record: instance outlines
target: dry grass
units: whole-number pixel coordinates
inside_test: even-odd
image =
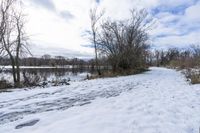
[[[148,71],[148,69],[144,68],[140,69],[128,70],[124,71],[126,70],[122,70],[115,72],[111,71],[107,71],[101,72],[101,75],[95,74],[92,75],[88,77],[89,80],[92,79],[102,78],[111,77],[124,76],[137,74],[142,73],[146,71]]]
[[[200,70],[191,69],[187,69],[184,73],[185,74],[187,79],[189,79],[189,81],[193,84],[200,84]]]
[[[194,84],[199,84],[200,82],[200,75],[199,74],[197,75],[193,75],[189,78],[191,78],[191,83]]]
[[[5,89],[12,88],[12,85],[5,80],[0,80],[0,89]]]

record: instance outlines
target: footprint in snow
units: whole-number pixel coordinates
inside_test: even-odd
[[[31,126],[32,126],[39,122],[41,120],[39,119],[32,119],[34,120],[27,121],[16,126],[15,129],[20,129],[24,127]]]

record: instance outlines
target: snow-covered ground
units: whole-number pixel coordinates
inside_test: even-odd
[[[0,93],[0,133],[82,133],[199,133],[200,123],[200,85],[190,85],[186,80],[182,74],[173,70],[162,68],[151,68],[151,71],[139,75],[111,78],[99,79],[87,81],[73,82],[70,86],[56,87],[42,89],[40,88],[32,90],[18,90],[8,93]]]

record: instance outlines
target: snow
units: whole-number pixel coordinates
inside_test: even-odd
[[[44,88],[46,89],[37,88],[32,90],[16,90],[10,93],[0,93],[0,133],[67,133],[148,133],[198,133],[200,126],[200,85],[190,85],[181,73],[171,69],[153,67],[150,71],[138,75],[110,78],[98,79],[86,81],[74,82],[68,86]]]

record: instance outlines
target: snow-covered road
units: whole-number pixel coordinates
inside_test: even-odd
[[[19,90],[9,93],[0,93],[0,133],[66,133],[198,133],[200,126],[200,85],[189,85],[183,75],[173,70],[162,68],[151,68],[151,71],[137,75],[113,78],[98,79],[87,81],[75,82],[68,86],[29,90]]]

